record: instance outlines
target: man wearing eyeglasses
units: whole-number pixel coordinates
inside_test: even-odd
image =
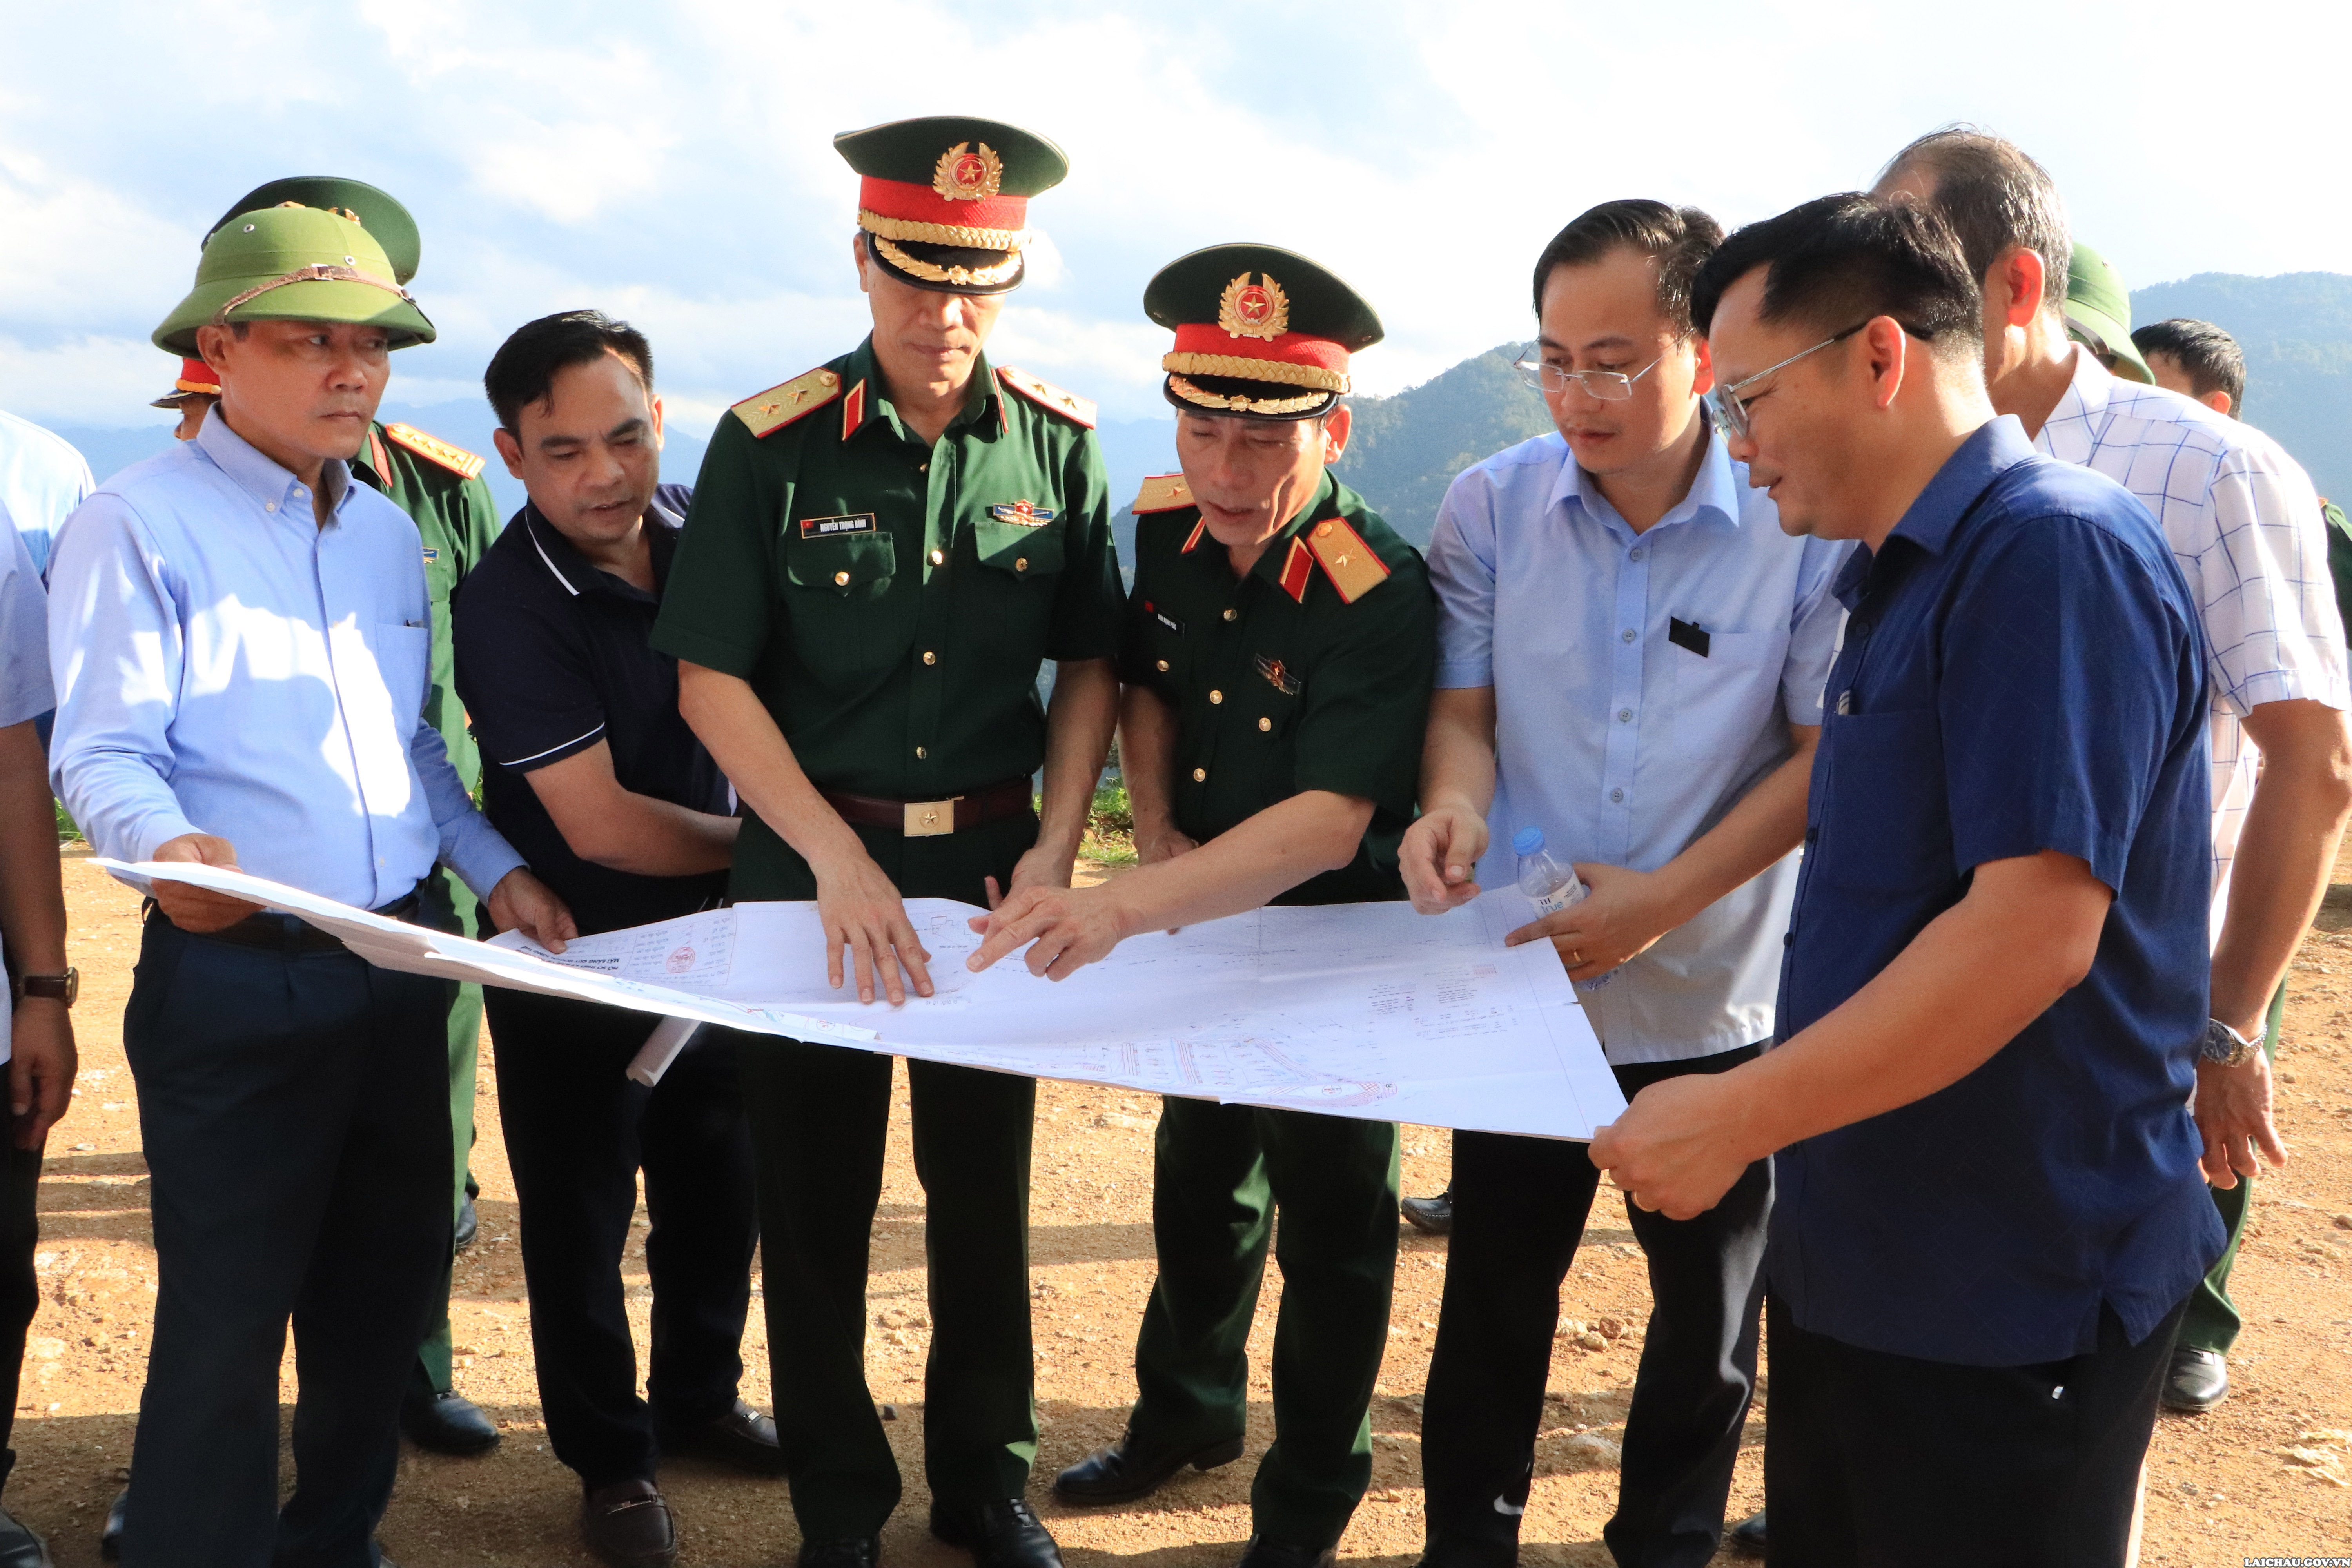
[[[1541,335],[1521,364],[1559,429],[1490,458],[1456,479],[1442,508],[1428,559],[1441,602],[1440,661],[1422,773],[1423,815],[1403,837],[1402,866],[1416,908],[1437,913],[1512,878],[1511,837],[1535,826],[1592,889],[1588,899],[1512,934],[1515,942],[1550,938],[1562,955],[1626,1095],[1682,1074],[1717,1074],[1752,1060],[1769,1036],[1820,707],[1841,613],[1828,590],[1845,545],[1789,537],[1705,415],[1712,364],[1689,317],[1690,283],[1721,237],[1705,213],[1635,199],[1595,206],[1558,234],[1537,261],[1533,293]],[[1423,1425],[1429,1568],[1514,1563],[1564,1281],[1598,1185],[1583,1145],[1465,1131],[1454,1140],[1452,1250]],[[1773,1181],[1769,1160],[1756,1160],[1710,1213],[1682,1222],[1628,1206],[1655,1300],[1627,1423],[1618,1509],[1603,1535],[1618,1563],[1695,1567],[1714,1555],[1756,1368],[1761,1261]]]

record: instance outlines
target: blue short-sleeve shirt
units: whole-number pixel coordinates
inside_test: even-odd
[[[2012,417],[1982,427],[1951,458],[1875,554],[1857,550],[1837,583],[1850,622],[1830,679],[1809,805],[1807,844],[1783,968],[1779,1031],[1784,1040],[1839,1006],[1889,964],[1930,921],[1963,898],[1978,864],[2053,850],[2081,858],[2115,895],[2091,973],[1977,1070],[1934,1096],[1782,1150],[1768,1266],[1771,1289],[1805,1329],[1868,1349],[1962,1364],[2018,1366],[2091,1351],[2103,1305],[2114,1308],[2135,1342],[2155,1327],[2220,1256],[2223,1232],[2199,1171],[2200,1142],[2187,1108],[2208,1001],[2206,903],[2210,860],[2204,660],[2197,608],[2155,522],[2133,496],[2101,475],[2037,457]]]

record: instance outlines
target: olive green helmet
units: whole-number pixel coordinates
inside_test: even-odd
[[[152,334],[152,342],[166,353],[193,357],[199,326],[270,320],[289,320],[371,325],[384,329],[394,349],[434,341],[436,329],[394,280],[394,267],[381,244],[354,219],[322,209],[289,204],[245,213],[220,226],[201,254],[194,288]]]

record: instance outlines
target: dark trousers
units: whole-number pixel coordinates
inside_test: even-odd
[[[159,1276],[152,1352],[136,1436],[122,1561],[133,1568],[373,1568],[373,1532],[391,1496],[398,1453],[396,1415],[451,1239],[446,1025],[449,983],[376,969],[349,952],[268,952],[189,935],[150,917],[124,1020],[125,1050],[136,1081]],[[291,1433],[297,1487],[278,1507],[279,1364],[290,1317],[299,1388]]]
[[[1516,1561],[1519,1515],[1528,1493],[1563,1286],[1598,1188],[1586,1143],[1463,1131],[1454,1138],[1451,1187],[1454,1213],[1440,1323],[1424,1402],[1423,1437],[1430,1556],[1445,1564],[1508,1564]],[[1626,1205],[1628,1218],[1646,1257],[1653,1302],[1626,1424],[1617,1508],[1603,1538],[1621,1568],[1696,1568],[1714,1555],[1756,1373],[1762,1261],[1773,1186],[1770,1162],[1753,1163],[1713,1210],[1685,1222]],[[1615,1074],[1626,1097],[1674,1076],[1723,1072],[1756,1058],[1752,1047],[1696,1058],[1618,1068]]]
[[[1252,1491],[1254,1532],[1276,1542],[1319,1551],[1339,1542],[1371,1477],[1369,1411],[1386,1343],[1397,1248],[1399,1139],[1395,1123],[1168,1098],[1156,1131],[1153,1216],[1158,1274],[1139,1332],[1135,1362],[1139,1393],[1129,1424],[1143,1447],[1195,1448],[1243,1435],[1247,1419],[1247,1344],[1271,1240],[1285,1286],[1274,1339],[1272,1394],[1277,1436],[1257,1468]]]
[[[661,1432],[686,1433],[727,1413],[736,1401],[756,1226],[753,1164],[731,1039],[703,1030],[651,1089],[626,1079],[625,1068],[657,1020],[644,1013],[494,987],[487,998],[505,1142],[519,1199],[520,1239],[539,1389],[551,1449],[590,1489],[655,1476]],[[654,1296],[646,1401],[641,1397],[621,1274],[643,1169],[650,1225],[644,1253]]]
[[[37,1202],[44,1153],[40,1149],[22,1150],[10,1143],[5,1150],[5,1168],[0,1168],[0,1394],[6,1402],[0,1409],[0,1486],[12,1472],[16,1454],[5,1445],[10,1438],[21,1381],[21,1367],[28,1328],[37,1310],[39,1294],[34,1258],[38,1237]],[[0,1130],[8,1128],[7,1119],[0,1117]]]
[[[1766,1477],[1771,1564],[1816,1568],[2122,1568],[2139,1479],[2181,1307],[2134,1346],[2112,1310],[2102,1310],[2095,1351],[2052,1363],[2013,1367],[1962,1366],[1861,1349],[1799,1328],[1777,1298],[1769,1305],[1772,1380]],[[1977,1501],[1954,1507],[1956,1479]]]

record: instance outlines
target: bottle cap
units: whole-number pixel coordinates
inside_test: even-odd
[[[1517,831],[1513,840],[1513,847],[1516,853],[1522,857],[1542,851],[1546,843],[1544,833],[1539,826],[1528,826]]]

